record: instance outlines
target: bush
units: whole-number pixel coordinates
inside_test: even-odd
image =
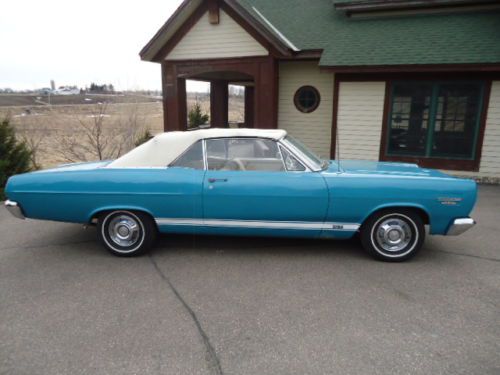
[[[8,178],[13,175],[27,172],[31,170],[31,152],[24,142],[19,142],[16,138],[14,129],[10,124],[9,119],[3,119],[0,123],[0,200],[5,200],[4,188]]]
[[[136,147],[137,147],[153,138],[153,136],[150,131],[149,128],[146,128],[136,139],[134,143]]]
[[[194,128],[207,123],[209,119],[209,115],[207,114],[202,113],[201,107],[199,103],[197,101],[191,108],[189,111],[188,116],[188,127],[190,128]]]

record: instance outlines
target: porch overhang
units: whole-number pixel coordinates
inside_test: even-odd
[[[283,36],[267,27],[253,16],[235,0],[184,0],[183,2],[174,13],[143,48],[139,53],[141,60],[159,63],[164,60],[167,54],[191,28],[202,15],[215,7],[223,9],[227,13],[251,35],[260,43],[269,50],[270,54],[276,57],[288,58],[300,52]]]

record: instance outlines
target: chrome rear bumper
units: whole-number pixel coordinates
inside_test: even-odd
[[[25,219],[25,217],[20,206],[19,206],[17,202],[6,200],[4,204],[8,211],[15,217],[21,219]]]
[[[463,233],[473,227],[476,223],[472,218],[459,218],[454,220],[452,224],[448,230],[447,235],[459,235]]]

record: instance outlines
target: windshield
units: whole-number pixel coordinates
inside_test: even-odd
[[[327,167],[329,162],[321,158],[303,144],[300,141],[288,135],[284,138],[284,142],[292,146],[306,157],[314,170],[318,170],[323,169]]]

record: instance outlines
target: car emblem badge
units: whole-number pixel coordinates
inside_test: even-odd
[[[439,197],[437,200],[443,205],[456,205],[460,203],[463,199],[462,198],[448,197]]]

